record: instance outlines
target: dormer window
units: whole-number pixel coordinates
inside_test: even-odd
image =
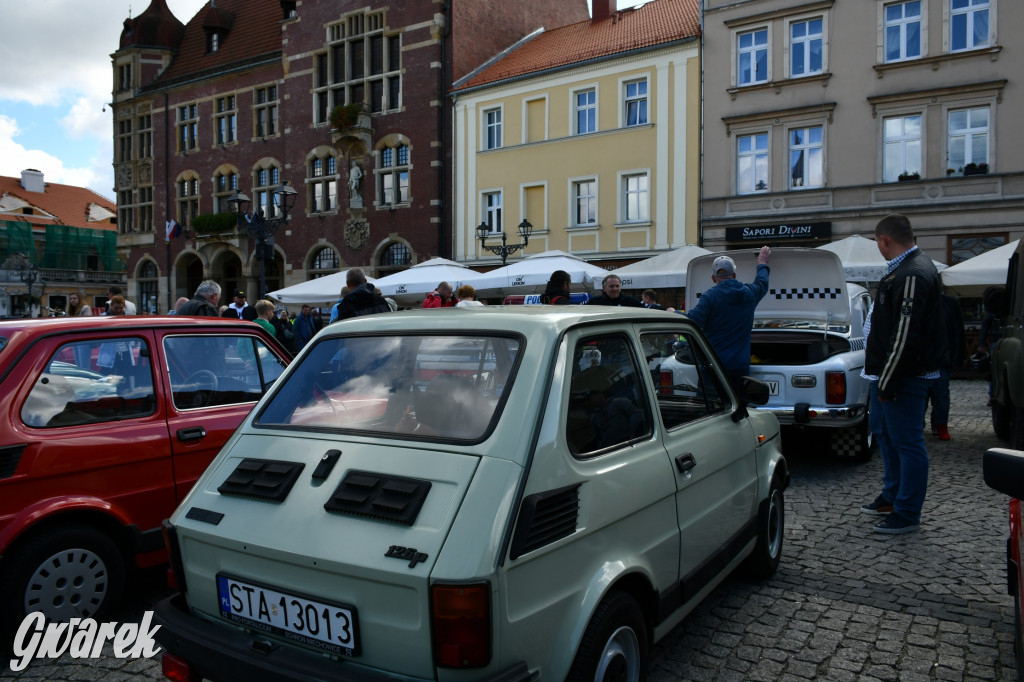
[[[207,53],[209,54],[216,53],[219,49],[223,40],[225,32],[221,30],[209,30],[207,33]]]
[[[281,0],[281,7],[284,21],[291,19],[297,18],[297,11],[296,6],[297,4],[295,0]]]

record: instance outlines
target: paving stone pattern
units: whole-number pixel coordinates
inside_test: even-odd
[[[880,518],[860,513],[860,504],[873,500],[880,490],[882,468],[879,456],[864,464],[835,461],[813,442],[793,438],[786,445],[793,478],[786,494],[786,530],[783,563],[773,579],[752,584],[734,576],[721,585],[675,629],[653,648],[649,681],[798,681],[802,680],[914,682],[919,680],[996,681],[1017,679],[1013,649],[1013,599],[1006,594],[1005,539],[1008,531],[1006,498],[983,484],[981,461],[986,448],[1001,445],[992,432],[985,381],[954,380],[950,431],[954,440],[946,442],[927,436],[931,463],[928,494],[919,533],[889,537],[871,531]],[[4,666],[0,679],[43,680],[161,680],[159,660],[121,661],[108,654],[98,661],[36,661],[19,676]],[[137,588],[121,620],[136,617],[165,592],[157,580]]]

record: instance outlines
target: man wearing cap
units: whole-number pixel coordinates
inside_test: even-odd
[[[749,374],[751,334],[755,307],[768,291],[770,250],[769,246],[763,246],[759,253],[757,271],[754,281],[746,284],[736,280],[736,268],[734,260],[728,256],[720,256],[713,261],[711,278],[715,285],[703,293],[694,307],[687,314],[702,330],[719,357],[734,387],[739,390],[742,376]]]
[[[234,318],[251,321],[255,321],[258,316],[254,308],[247,305],[245,290],[237,289],[233,291],[233,301],[222,314],[222,317],[230,318]]]

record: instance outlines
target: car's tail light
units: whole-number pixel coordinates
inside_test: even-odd
[[[166,678],[175,682],[200,682],[201,678],[191,667],[187,661],[166,651],[162,652],[161,669],[163,674]]]
[[[659,384],[661,388],[659,390],[660,394],[665,395],[671,395],[672,392],[670,387],[673,385],[674,381],[673,376],[673,372],[664,370],[660,372]]]
[[[825,378],[826,398],[826,404],[844,404],[846,401],[846,376],[844,372],[826,372]]]
[[[165,543],[168,549],[169,554],[170,566],[167,572],[167,580],[168,586],[182,593],[187,591],[185,576],[176,529],[169,521],[165,519],[162,524]]]
[[[491,625],[489,584],[475,583],[462,585],[438,584],[432,586],[432,618],[435,662],[439,667],[454,668],[474,668],[486,666],[490,660]]]

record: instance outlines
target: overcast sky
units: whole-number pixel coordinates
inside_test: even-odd
[[[150,0],[2,0],[4,24],[8,28],[0,45],[0,128],[0,175],[18,177],[26,167],[41,170],[47,181],[88,187],[113,201],[112,140],[111,109],[104,104],[110,102],[112,87],[111,54],[117,50],[124,19],[141,14]],[[185,24],[208,0],[167,0],[168,8]],[[620,8],[641,4],[642,0],[617,0]]]

